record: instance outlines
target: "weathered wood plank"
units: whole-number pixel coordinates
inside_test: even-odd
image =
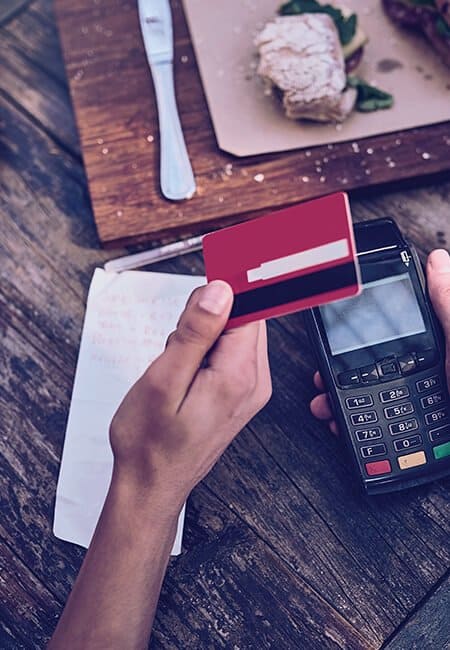
[[[17,650],[42,650],[48,638],[48,630],[55,626],[59,610],[59,606],[52,595],[23,563],[19,561],[4,539],[1,543],[0,564],[1,585],[0,612],[0,641],[2,650],[12,649]]]
[[[174,561],[165,581],[162,594],[162,604],[158,611],[152,648],[236,648],[249,649],[270,648],[347,648],[367,650],[373,646],[364,637],[353,630],[330,610],[325,600],[317,598],[300,577],[295,578],[280,559],[234,515],[225,507],[218,507],[218,501],[202,486],[195,490],[188,504],[185,538],[186,550],[179,560]],[[175,619],[170,611],[183,611],[183,616]]]
[[[32,0],[2,0],[2,3],[0,7],[0,26],[6,23],[11,19],[20,12],[24,10],[30,2]]]
[[[73,116],[66,74],[53,13],[53,4],[51,0],[35,0],[27,11],[8,23],[0,32],[3,48],[1,88],[6,95],[15,101],[20,110],[27,113],[50,134],[55,141],[80,159],[78,134]],[[57,147],[50,147],[50,153],[56,157],[60,152]]]
[[[447,650],[450,646],[450,577],[448,576],[437,589],[409,619],[387,644],[383,646],[384,650]]]
[[[49,76],[60,81],[67,90],[67,78],[59,44],[58,31],[54,17],[52,0],[33,0],[28,10],[5,26],[5,30],[16,38],[21,50],[28,58],[33,67],[38,67],[47,72]]]
[[[27,112],[49,132],[57,142],[78,155],[78,138],[73,119],[66,119],[72,110],[68,94],[61,92],[61,85],[29,60],[23,53],[17,40],[4,29],[0,29],[0,63],[2,70],[0,81],[0,92],[13,100],[22,110]],[[53,152],[57,153],[54,147]]]
[[[15,246],[32,246],[61,279],[62,283],[67,282],[72,283],[73,290],[81,294],[79,286],[87,287],[94,264],[103,262],[108,256],[96,249],[96,235],[85,184],[84,173],[80,163],[56,146],[48,136],[32,123],[4,98],[0,96],[0,115],[4,128],[1,138],[2,166],[1,187],[1,203],[3,218],[10,222],[10,229],[14,229],[26,236],[27,242],[16,243],[14,237],[8,238],[8,244],[11,248],[10,258],[15,265],[19,251],[13,252]]]

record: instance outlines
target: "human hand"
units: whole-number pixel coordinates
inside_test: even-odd
[[[143,491],[148,487],[167,497],[168,502],[180,506],[192,489],[208,472],[234,437],[267,402],[271,394],[271,383],[267,352],[266,326],[264,322],[254,323],[222,333],[231,309],[233,297],[231,289],[225,282],[215,281],[193,292],[175,330],[169,338],[165,350],[150,366],[125,397],[111,423],[110,436],[114,457],[114,476],[120,476]]]
[[[446,345],[446,371],[448,388],[450,392],[450,257],[447,251],[440,249],[436,249],[430,253],[427,262],[426,271],[429,294],[435,311],[441,323],[444,333]],[[314,383],[320,394],[313,398],[310,405],[311,411],[314,416],[321,420],[328,421],[330,430],[336,435],[338,432],[329,401],[328,396],[325,392],[325,387],[320,375],[317,371],[314,376]]]

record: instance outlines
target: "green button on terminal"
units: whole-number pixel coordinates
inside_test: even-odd
[[[450,441],[448,442],[440,445],[433,448],[433,451],[435,459],[442,459],[446,457],[450,456]]]

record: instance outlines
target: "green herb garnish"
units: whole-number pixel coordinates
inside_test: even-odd
[[[282,5],[279,10],[279,14],[284,15],[292,15],[308,13],[324,13],[329,15],[333,20],[338,31],[341,44],[345,46],[350,43],[355,35],[357,28],[357,17],[355,13],[345,17],[341,10],[336,8],[329,4],[322,5],[316,0],[292,0]]]
[[[370,112],[382,109],[387,109],[393,107],[394,99],[392,95],[375,87],[368,84],[363,80],[358,77],[350,74],[347,78],[347,82],[348,86],[355,88],[357,91],[356,110],[363,112]]]

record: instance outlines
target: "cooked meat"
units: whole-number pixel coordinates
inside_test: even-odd
[[[420,12],[417,11],[418,6],[410,4],[401,0],[382,0],[384,9],[387,14],[393,21],[398,23],[403,26],[416,28],[420,28]],[[418,8],[422,10],[422,7]]]
[[[384,9],[389,17],[395,22],[403,26],[411,27],[423,32],[436,50],[445,64],[450,67],[450,37],[443,32],[439,23],[440,19],[445,24],[450,25],[450,0],[435,0],[435,7],[428,5],[417,5],[413,4],[407,0],[382,0]]]
[[[287,116],[293,119],[305,118],[321,122],[336,121],[343,121],[353,109],[357,94],[355,88],[346,89],[346,78],[344,58],[337,30],[332,19],[326,14],[317,13],[277,17],[266,25],[255,41],[260,57],[258,73],[270,87],[278,89],[282,97],[282,102]]]
[[[442,34],[440,30],[437,22],[428,15],[425,18],[422,23],[422,30],[434,48],[439,54],[441,59],[446,65],[450,67],[450,38]]]

